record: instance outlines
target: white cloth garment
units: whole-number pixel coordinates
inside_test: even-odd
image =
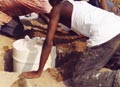
[[[90,47],[102,44],[108,41],[119,34],[120,32],[120,17],[112,13],[101,9],[93,6],[89,4],[85,1],[70,1],[73,5],[72,22],[71,29],[77,33],[77,34],[81,34],[90,38],[87,41],[87,46]]]

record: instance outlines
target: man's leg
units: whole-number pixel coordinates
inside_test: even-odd
[[[117,78],[120,78],[119,74],[119,72],[117,71],[113,71],[99,72],[99,70],[105,66],[105,65],[111,58],[118,48],[120,43],[120,35],[119,35],[117,36],[108,42],[99,46],[86,49],[86,50],[83,55],[83,58],[80,58],[77,64],[76,65],[72,80],[74,87],[114,87],[113,84],[114,86],[114,81],[116,78],[115,84],[119,85],[117,86],[115,87],[120,87],[120,84],[116,81],[120,80]],[[118,75],[119,77],[117,77]]]
[[[112,57],[110,60],[105,66],[106,67],[111,69],[114,70],[120,69],[120,45],[117,51]]]
[[[2,34],[16,38],[24,37],[23,36],[24,28],[22,23],[20,21],[18,17],[13,17],[13,19],[8,23],[2,26],[1,27],[1,31],[0,29],[1,34]]]

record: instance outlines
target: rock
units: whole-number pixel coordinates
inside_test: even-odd
[[[19,79],[13,83],[12,86],[9,87],[33,87],[24,79]]]
[[[53,78],[50,74],[51,73],[45,72],[43,72],[40,78],[31,79],[27,79],[27,83],[28,81],[32,86],[33,87],[64,87],[66,86],[62,83],[57,82],[57,80]]]

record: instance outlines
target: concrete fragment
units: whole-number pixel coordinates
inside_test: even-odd
[[[33,87],[24,79],[19,79],[13,83],[10,87]]]

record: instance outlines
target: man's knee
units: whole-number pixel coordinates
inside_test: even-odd
[[[106,72],[94,72],[90,74],[86,72],[87,73],[83,75],[79,75],[72,78],[72,81],[74,85],[74,87],[114,87],[112,86],[114,83],[113,84],[114,80],[114,79],[116,75],[116,71],[108,71]],[[118,82],[118,79],[117,80]]]

